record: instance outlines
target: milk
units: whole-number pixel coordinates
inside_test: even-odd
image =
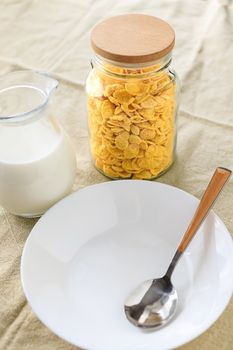
[[[42,118],[24,125],[0,125],[0,205],[12,213],[28,217],[41,215],[52,205],[69,193],[74,182],[76,170],[76,162],[75,153],[65,133],[54,122],[51,118]]]

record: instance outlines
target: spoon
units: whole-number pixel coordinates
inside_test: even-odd
[[[209,183],[205,192],[187,229],[168,268],[168,270],[162,278],[148,280],[140,284],[128,297],[125,302],[124,308],[127,319],[135,326],[147,329],[159,328],[165,325],[174,315],[176,311],[178,299],[177,292],[171,282],[171,276],[181,256],[196,233],[212,207],[222,189],[231,175],[231,171],[222,167],[218,167]]]

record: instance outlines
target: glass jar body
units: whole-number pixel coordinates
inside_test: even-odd
[[[178,91],[177,76],[170,66],[171,57],[167,56],[161,60],[148,65],[132,65],[125,67],[96,57],[93,63],[93,68],[88,77],[86,85],[87,99],[90,149],[96,168],[105,175],[113,179],[153,179],[161,175],[172,165],[174,158],[176,135],[176,128],[175,124],[178,102]]]

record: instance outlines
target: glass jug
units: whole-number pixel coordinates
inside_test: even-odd
[[[70,192],[75,179],[76,167],[76,159],[75,152],[66,134],[54,116],[49,113],[49,102],[53,91],[59,86],[57,81],[43,74],[30,71],[17,71],[6,75],[0,78],[0,205],[10,212],[14,214],[26,217],[36,217],[41,215],[51,206]]]

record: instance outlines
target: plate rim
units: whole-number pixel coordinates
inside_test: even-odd
[[[56,207],[63,203],[69,201],[71,197],[79,196],[80,191],[85,191],[90,189],[94,189],[100,186],[115,186],[115,184],[121,184],[127,182],[138,184],[141,183],[152,185],[165,187],[171,189],[175,191],[181,192],[187,196],[195,200],[197,204],[201,201],[198,198],[192,194],[178,187],[168,184],[160,182],[156,182],[141,180],[126,180],[122,180],[106,181],[89,185],[86,186],[75,191],[57,202],[51,207],[47,210],[45,214],[39,219],[33,227],[28,236],[25,242],[22,253],[21,257],[20,266],[20,275],[21,283],[23,290],[25,296],[29,305],[36,316],[49,330],[62,339],[67,342],[77,347],[77,346],[85,350],[104,350],[96,347],[94,348],[87,347],[88,344],[81,344],[81,342],[78,344],[69,339],[64,337],[60,332],[50,325],[48,323],[34,308],[30,293],[27,289],[24,278],[24,261],[27,251],[29,245],[34,233],[37,229],[40,224],[40,222],[46,220],[52,211],[56,210]],[[232,283],[231,293],[229,290],[228,296],[225,299],[225,303],[220,304],[222,306],[217,308],[214,313],[214,317],[206,323],[204,327],[195,330],[190,333],[186,332],[181,341],[177,339],[172,346],[173,348],[179,347],[195,339],[202,334],[208,330],[218,319],[222,314],[227,307],[231,299],[233,291],[233,281]],[[228,240],[232,245],[232,253],[233,251],[233,239],[229,231],[226,226],[216,213],[215,213],[212,208],[211,213],[213,217],[224,229],[224,234],[225,240]],[[143,348],[141,347],[134,348],[134,350],[151,350],[151,346],[143,346]],[[163,350],[168,350],[168,348],[163,348]],[[216,236],[216,230],[215,233]]]

